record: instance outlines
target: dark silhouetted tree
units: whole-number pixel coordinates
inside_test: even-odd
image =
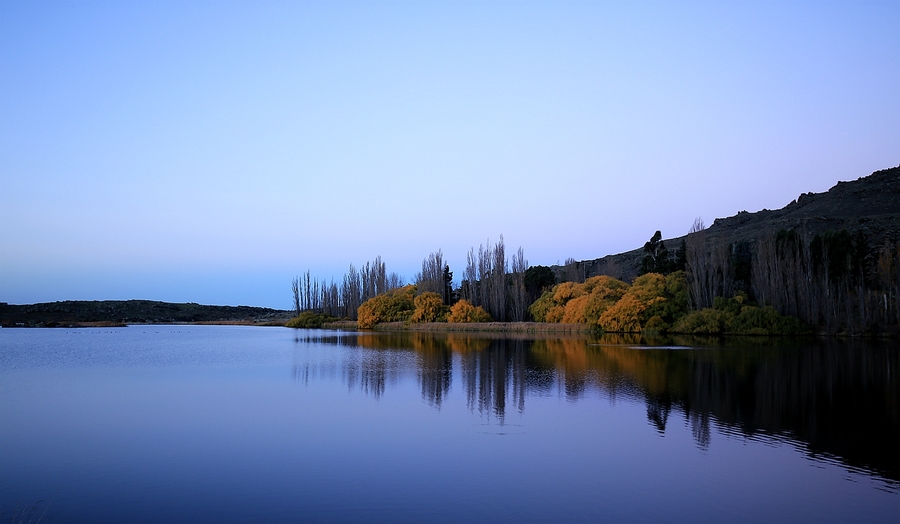
[[[527,268],[524,275],[524,284],[529,297],[529,302],[533,302],[539,298],[544,291],[552,287],[557,283],[553,272],[549,267],[539,265]]]
[[[454,302],[453,289],[452,284],[453,278],[453,274],[450,270],[449,265],[445,264],[443,272],[443,279],[444,287],[443,296],[444,304],[449,306]]]
[[[672,264],[669,259],[669,253],[662,238],[661,231],[656,231],[649,241],[645,243],[643,250],[645,254],[642,260],[641,267],[641,274],[654,273],[666,274],[671,272]]]

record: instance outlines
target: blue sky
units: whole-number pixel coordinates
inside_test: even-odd
[[[522,246],[531,265],[594,258],[639,247],[659,228],[667,238],[684,234],[698,215],[707,222],[742,211],[782,207],[798,196],[900,164],[900,2],[31,2],[13,0],[0,3],[0,256],[0,302],[25,303],[74,299],[143,299],[289,308],[291,278],[307,269],[322,278],[339,278],[349,266],[382,256],[388,269],[411,279],[428,253],[440,249],[458,277],[469,249],[504,235],[508,252]]]

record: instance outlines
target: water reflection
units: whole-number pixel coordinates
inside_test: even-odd
[[[465,386],[467,405],[470,410],[495,415],[502,424],[507,407],[507,401],[517,410],[521,412],[525,406],[525,399],[527,370],[525,346],[522,340],[500,340],[492,340],[485,350],[465,352],[461,354],[461,365],[462,381]]]
[[[872,472],[891,481],[900,481],[900,463],[893,449],[900,440],[900,382],[895,375],[900,366],[900,351],[893,343],[837,340],[811,341],[736,339],[725,343],[716,339],[677,338],[649,340],[636,336],[547,338],[405,332],[387,333],[337,334],[303,340],[306,348],[336,346],[359,349],[342,363],[312,358],[294,366],[296,380],[307,381],[320,377],[340,375],[347,385],[380,399],[387,384],[415,373],[424,401],[440,410],[455,382],[463,388],[468,408],[503,422],[508,410],[525,411],[528,397],[558,394],[573,402],[588,394],[604,394],[613,401],[622,396],[645,403],[649,425],[662,436],[676,413],[689,427],[700,450],[710,448],[712,420],[721,431],[753,438],[761,436],[776,437],[803,447],[810,457],[833,458],[850,467]]]

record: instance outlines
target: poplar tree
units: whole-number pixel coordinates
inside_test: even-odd
[[[527,307],[527,295],[525,283],[525,274],[528,268],[528,264],[524,257],[523,249],[520,247],[512,259],[511,268],[511,274],[509,280],[510,287],[509,291],[511,320],[520,322],[525,320],[525,314]]]
[[[438,294],[445,304],[449,298],[446,290],[443,257],[440,249],[436,252],[432,253],[422,261],[422,271],[416,275],[416,284],[418,293],[432,292]]]

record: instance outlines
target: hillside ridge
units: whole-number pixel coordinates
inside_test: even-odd
[[[88,326],[95,323],[114,323],[118,325],[154,323],[231,323],[258,324],[277,323],[291,317],[292,312],[260,307],[244,306],[224,306],[202,305],[195,303],[174,303],[134,299],[129,300],[79,301],[65,301],[20,305],[0,304],[0,327],[67,326]]]
[[[900,166],[877,171],[853,181],[840,181],[824,193],[803,193],[782,208],[775,210],[763,209],[756,212],[741,211],[731,217],[717,218],[705,231],[707,245],[746,241],[753,242],[763,235],[784,230],[796,230],[809,237],[828,231],[846,230],[852,233],[860,231],[868,237],[871,247],[879,246],[886,241],[895,242],[900,240]],[[644,253],[642,247],[625,252],[578,262],[579,266],[575,271],[583,278],[604,274],[629,281],[638,275]],[[674,252],[688,236],[684,235],[662,239],[670,252]],[[558,277],[565,277],[566,267],[557,265],[550,267]],[[648,240],[653,232],[648,232]]]

